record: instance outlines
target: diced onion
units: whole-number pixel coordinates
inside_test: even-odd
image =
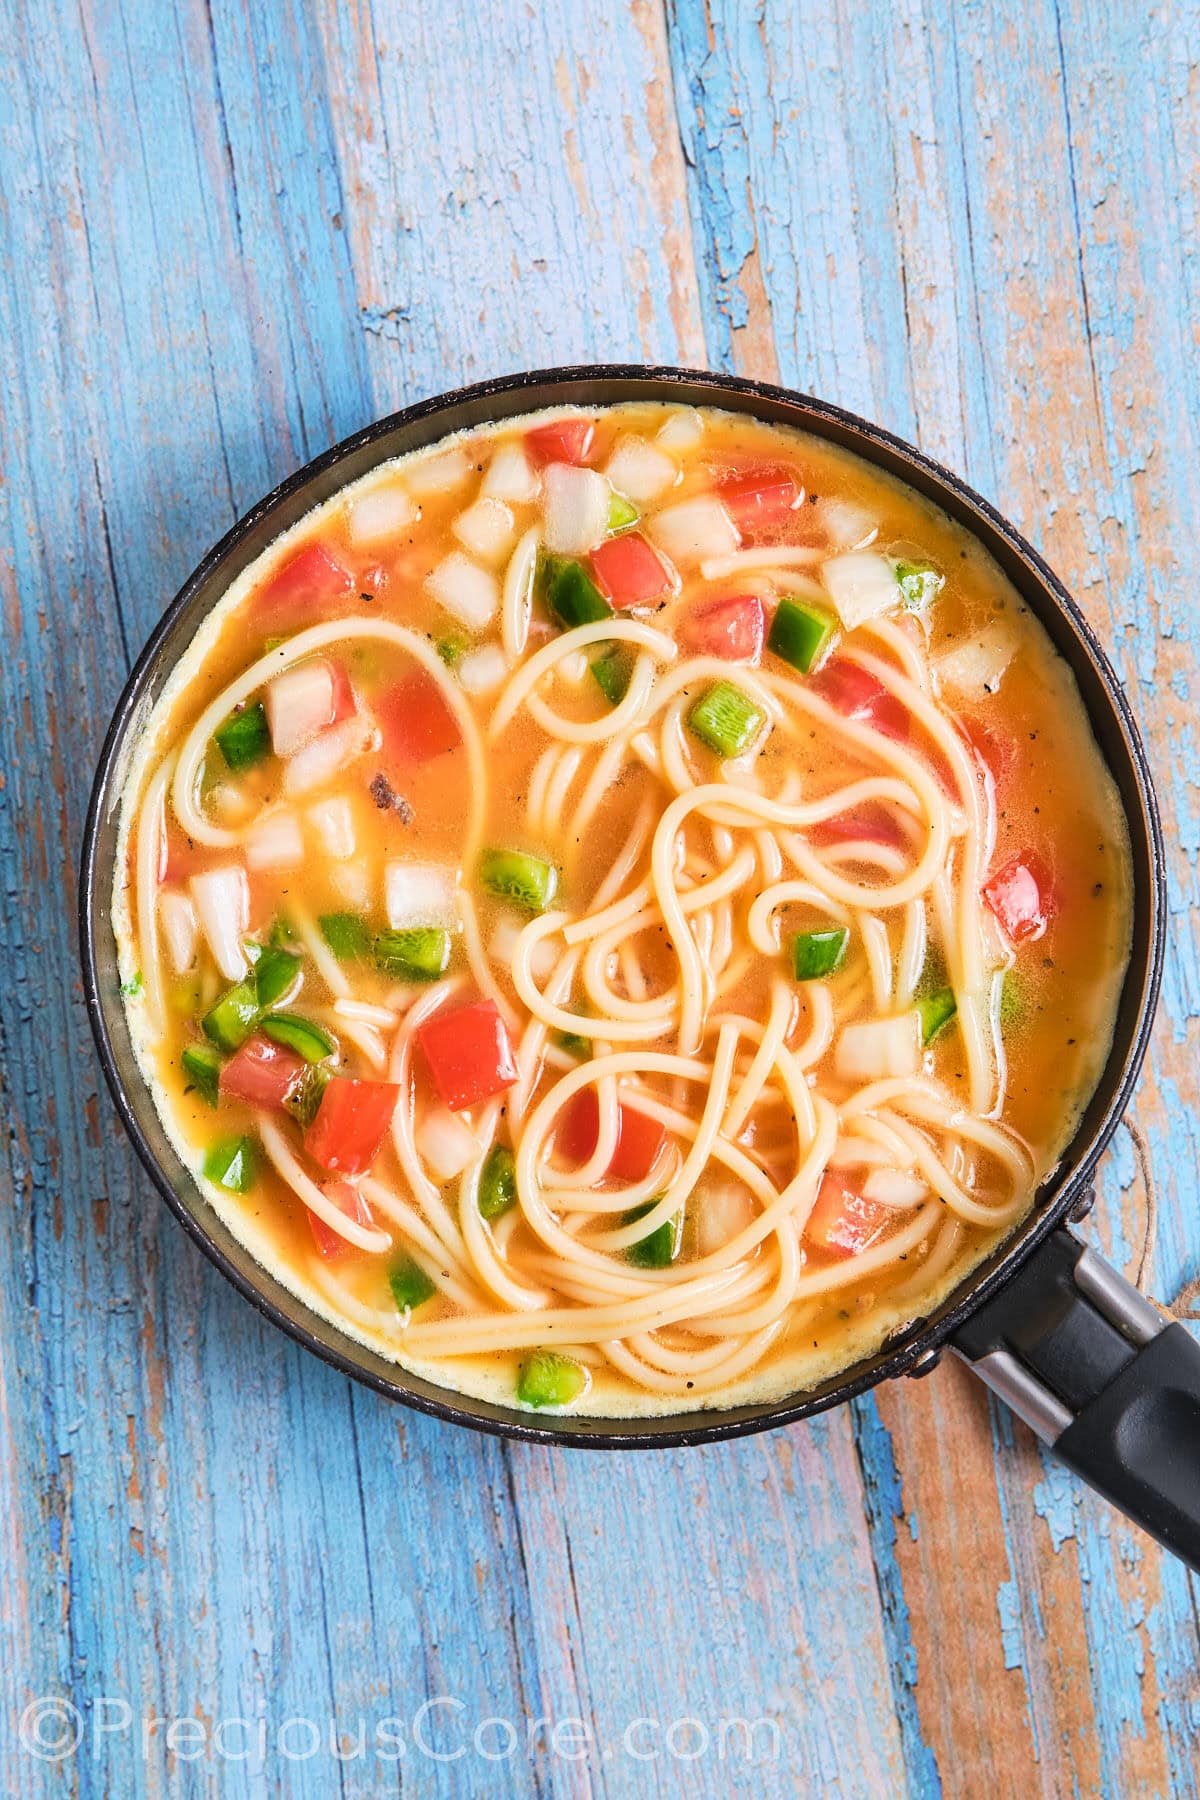
[[[463,1119],[443,1106],[437,1106],[426,1113],[417,1126],[414,1134],[416,1147],[422,1160],[443,1183],[452,1180],[479,1157],[481,1146]]]
[[[714,496],[699,496],[659,511],[648,523],[649,534],[675,563],[691,566],[712,558],[730,555],[738,548],[740,537],[727,510]]]
[[[606,478],[594,470],[558,462],[547,467],[543,476],[544,536],[546,547],[556,554],[577,555],[590,550],[606,537],[611,489]]]
[[[880,616],[899,607],[903,596],[891,564],[881,555],[868,551],[855,551],[826,561],[822,566],[822,577],[844,628],[849,631],[866,621]]]
[[[405,861],[387,864],[385,871],[385,907],[390,927],[394,929],[426,926],[450,928],[457,923],[455,898],[457,882],[454,868],[445,865]]]
[[[755,1209],[747,1190],[722,1185],[698,1195],[696,1202],[697,1232],[697,1249],[701,1257],[716,1254],[732,1239],[753,1222]]]
[[[496,562],[511,544],[514,531],[513,516],[508,506],[498,499],[482,496],[456,518],[452,527],[454,534],[465,547],[484,562]]]
[[[319,657],[301,662],[272,679],[266,689],[265,703],[274,752],[281,757],[290,757],[309,743],[332,721],[334,710],[334,685],[333,672],[328,662]]]
[[[286,870],[301,866],[304,860],[304,845],[299,820],[290,811],[277,811],[266,816],[252,826],[245,839],[245,851],[249,867],[257,871]]]
[[[504,682],[508,674],[508,665],[502,649],[497,644],[488,644],[463,657],[457,668],[459,683],[466,692],[477,695],[494,691]]]
[[[351,542],[358,547],[372,546],[397,535],[417,521],[421,511],[405,487],[394,480],[352,498],[349,508],[349,534]]]
[[[919,1072],[921,1056],[921,1029],[918,1012],[912,1011],[890,1017],[854,1022],[845,1026],[838,1041],[835,1060],[837,1072],[844,1079],[866,1081],[878,1078],[915,1076]]]
[[[540,477],[530,464],[522,446],[514,443],[501,446],[495,453],[484,477],[481,490],[484,495],[499,500],[517,504],[529,504],[537,498],[541,486]]]
[[[864,549],[878,534],[878,521],[872,513],[854,502],[841,499],[823,499],[818,502],[818,513],[828,539],[839,550]]]
[[[179,975],[192,968],[196,953],[198,930],[195,908],[187,896],[177,890],[162,890],[159,896],[159,915],[161,928],[173,969]]]
[[[426,583],[429,591],[439,603],[472,631],[484,631],[495,616],[499,603],[499,589],[494,576],[459,551],[450,553],[432,572]]]
[[[368,864],[361,860],[346,860],[333,863],[329,872],[331,882],[340,896],[351,908],[361,911],[369,911],[372,905],[372,872]]]
[[[573,651],[559,658],[554,665],[553,672],[556,679],[560,679],[570,686],[577,687],[583,683],[587,676],[589,668],[588,658],[583,651]]]
[[[284,773],[284,788],[286,793],[293,796],[308,792],[324,783],[364,752],[377,740],[377,731],[362,715],[356,715],[328,728],[286,763]]]
[[[474,463],[462,448],[452,448],[436,456],[406,465],[404,473],[406,484],[412,493],[421,495],[448,492],[460,485],[470,473]]]
[[[245,869],[238,863],[205,870],[192,876],[189,885],[199,922],[221,974],[227,981],[236,982],[245,974],[247,965],[243,944],[249,921],[249,889]]]
[[[607,478],[613,487],[640,506],[656,499],[678,480],[678,468],[673,459],[641,437],[628,436],[620,439],[606,467]]]
[[[501,917],[494,928],[488,947],[489,957],[504,969],[511,970],[516,956],[519,939],[524,928],[517,920],[510,917]],[[552,974],[559,956],[549,938],[542,938],[535,947],[530,962],[531,973],[538,982],[544,981]]]
[[[1000,686],[1004,675],[1018,648],[1016,638],[1008,626],[997,621],[989,624],[973,637],[938,658],[935,663],[935,670],[940,683],[966,694],[994,694]]]
[[[345,860],[355,855],[356,841],[352,809],[346,797],[334,797],[317,803],[308,809],[307,816],[317,835],[322,849],[328,856],[336,860]]]
[[[915,1206],[929,1193],[928,1184],[910,1171],[903,1171],[893,1167],[881,1167],[872,1171],[863,1184],[862,1191],[865,1198],[887,1206],[901,1209]]]
[[[703,437],[705,428],[702,415],[694,408],[681,407],[671,413],[657,434],[657,442],[666,449],[683,450],[694,447]]]

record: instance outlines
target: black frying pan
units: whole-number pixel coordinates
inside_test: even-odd
[[[85,992],[102,1063],[120,1114],[149,1173],[188,1232],[237,1288],[272,1321],[334,1366],[396,1399],[451,1422],[530,1441],[618,1448],[699,1444],[790,1423],[850,1398],[886,1378],[927,1373],[947,1347],[959,1354],[1076,1471],[1194,1567],[1200,1567],[1200,1347],[1064,1226],[1085,1216],[1093,1200],[1092,1175],[1132,1093],[1144,1057],[1161,975],[1166,884],[1158,814],[1148,762],[1121,687],[1092,631],[1061,583],[1010,524],[954,476],[888,433],[820,401],[731,377],[670,369],[604,366],[510,376],[421,403],[364,430],[306,466],[247,514],[201,562],[154,631],[121,696],[100,758],[82,853],[80,923]],[[935,1310],[834,1379],[783,1400],[678,1416],[624,1420],[563,1416],[551,1420],[449,1392],[360,1347],[313,1313],[260,1267],[214,1215],[169,1142],[134,1058],[120,994],[110,907],[122,775],[140,723],[203,619],[238,574],[303,513],[381,462],[458,430],[558,403],[588,407],[648,399],[717,406],[808,431],[854,451],[930,498],[983,542],[1038,617],[1076,677],[1095,735],[1120,790],[1131,834],[1134,877],[1133,947],[1110,1055],[1074,1138],[1022,1225]]]

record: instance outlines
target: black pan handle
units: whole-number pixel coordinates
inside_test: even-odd
[[[1062,1228],[1051,1233],[1011,1279],[957,1331],[951,1345],[998,1395],[1080,1476],[1192,1568],[1200,1571],[1200,1346],[1179,1323],[1168,1323],[1150,1302],[1100,1256]]]

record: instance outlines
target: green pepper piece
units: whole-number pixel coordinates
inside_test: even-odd
[[[346,961],[362,960],[368,955],[370,948],[370,935],[365,921],[355,913],[341,912],[319,916],[318,924],[326,942],[339,960]]]
[[[237,1050],[251,1034],[260,1008],[254,978],[252,976],[235,985],[218,1000],[202,1020],[202,1028],[206,1036],[221,1048],[228,1051]]]
[[[201,1042],[188,1045],[182,1053],[181,1064],[192,1086],[197,1090],[208,1105],[215,1108],[219,1102],[219,1079],[222,1060],[216,1048],[211,1044]]]
[[[450,960],[451,946],[450,933],[444,929],[432,927],[414,927],[380,932],[374,939],[374,959],[377,967],[393,978],[406,981],[427,981],[436,979],[444,972]]]
[[[206,1154],[203,1167],[205,1176],[230,1192],[244,1194],[253,1186],[256,1173],[256,1157],[254,1141],[246,1135],[219,1139],[210,1146]]]
[[[731,758],[747,750],[758,736],[765,722],[765,715],[760,707],[730,681],[719,681],[695,704],[689,713],[687,723],[693,733],[721,758]]]
[[[272,1041],[297,1053],[309,1064],[317,1064],[335,1052],[334,1040],[319,1026],[289,1012],[266,1013],[258,1022],[258,1029]]]
[[[301,957],[276,946],[269,945],[261,949],[254,963],[253,980],[260,1007],[271,1007],[293,988],[301,967]]]
[[[627,693],[632,673],[633,659],[623,645],[609,645],[589,665],[591,675],[611,705],[618,705]]]
[[[389,1286],[398,1311],[402,1313],[416,1309],[436,1293],[436,1285],[419,1265],[410,1257],[404,1257],[393,1266],[388,1275]]]
[[[834,618],[821,608],[783,597],[778,604],[767,640],[768,650],[805,675],[810,673],[832,639],[836,626]]]
[[[549,1350],[537,1350],[526,1357],[520,1365],[516,1388],[518,1401],[533,1408],[568,1406],[584,1392],[588,1384],[587,1371],[578,1362]]]
[[[952,988],[946,986],[932,994],[918,999],[917,1006],[922,1028],[922,1043],[927,1046],[955,1016],[957,1011],[956,999]]]
[[[635,1266],[648,1269],[667,1268],[678,1255],[682,1236],[683,1214],[678,1212],[657,1227],[647,1236],[626,1247],[626,1259]],[[660,1195],[627,1212],[623,1219],[623,1224],[632,1224],[644,1217],[659,1203]]]
[[[613,609],[605,599],[581,563],[572,559],[546,555],[539,563],[538,588],[552,617],[564,628],[568,629],[612,616]]]
[[[480,863],[480,881],[488,891],[515,906],[534,914],[543,913],[555,896],[558,881],[557,872],[552,865],[534,856],[519,852],[492,848],[484,851]]]
[[[797,933],[793,938],[792,949],[793,973],[797,981],[820,979],[835,972],[843,961],[849,938],[849,929],[842,927],[827,930]]]
[[[517,1200],[515,1162],[511,1150],[501,1144],[494,1144],[485,1161],[480,1176],[478,1188],[478,1210],[485,1220],[494,1220],[510,1210]]]
[[[271,739],[265,707],[261,701],[239,712],[232,713],[214,732],[214,737],[229,770],[240,772],[257,764],[270,751]]]

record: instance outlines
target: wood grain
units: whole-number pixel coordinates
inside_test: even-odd
[[[1091,1236],[1168,1300],[1196,1273],[1197,784],[1196,703],[1197,23],[1192,7],[1138,16],[1114,2],[774,4],[416,4],[56,0],[35,10],[0,0],[0,827],[4,1176],[0,1205],[0,1760],[6,1793],[722,1795],[765,1791],[859,1795],[1196,1794],[1198,1647],[1194,1582],[1035,1450],[1026,1433],[952,1369],[792,1431],[701,1452],[611,1459],[499,1446],[382,1405],[266,1330],[166,1220],[100,1093],[73,956],[74,869],[91,762],[129,661],[180,580],[230,520],[296,464],[377,414],[465,379],[522,366],[626,357],[719,365],[779,377],[876,417],[961,469],[1047,550],[1112,646],[1158,760],[1169,819],[1172,939],[1162,1018],[1137,1110],[1108,1161]],[[79,1707],[85,1749],[58,1766],[21,1749],[21,1709],[44,1694]],[[335,1721],[344,1761],[309,1740],[287,1720]],[[209,1735],[197,1760],[167,1729],[195,1718]],[[220,1755],[211,1733],[236,1718],[267,1721],[267,1744],[230,1726]],[[406,1751],[381,1759],[374,1732],[400,1720]],[[756,1762],[742,1753],[736,1720],[754,1723]]]

